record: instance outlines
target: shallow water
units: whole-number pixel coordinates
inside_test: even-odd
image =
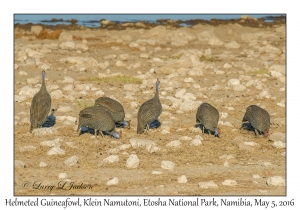
[[[175,21],[180,20],[187,21],[185,20],[199,19],[203,20],[220,19],[224,20],[231,19],[236,19],[240,18],[243,14],[121,14],[73,14],[34,14],[36,15],[28,14],[14,14],[14,24],[18,23],[23,24],[30,23],[37,24],[39,23],[47,25],[55,25],[59,24],[70,25],[69,20],[74,19],[78,21],[76,24],[92,28],[96,28],[100,27],[100,20],[105,19],[115,22],[136,22],[140,21],[151,22],[155,22],[160,19],[171,19]],[[249,16],[257,18],[264,18],[272,16],[278,16],[286,14],[246,14]],[[271,22],[274,20],[267,18],[265,22]],[[54,22],[50,21],[53,19],[58,19]],[[189,26],[188,24],[182,24],[182,26]],[[61,19],[63,21],[57,21]]]

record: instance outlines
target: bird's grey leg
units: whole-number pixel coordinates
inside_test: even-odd
[[[81,127],[80,127],[78,132],[78,136],[80,136],[81,132]]]
[[[99,131],[100,135],[101,133],[102,138],[105,138],[102,131]]]
[[[149,130],[149,124],[147,124],[146,127],[146,134],[148,134]]]
[[[202,132],[204,135],[204,125],[202,128]]]
[[[258,133],[257,129],[254,129],[255,133],[255,136],[258,137]]]

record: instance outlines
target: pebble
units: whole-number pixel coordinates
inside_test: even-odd
[[[278,103],[276,104],[281,107],[285,107],[285,100],[283,100]]]
[[[41,167],[47,167],[48,165],[44,162],[40,162],[39,165]]]
[[[261,178],[260,175],[256,174],[255,173],[252,177],[255,179]]]
[[[162,171],[158,171],[154,170],[154,172],[153,170],[151,174],[155,175],[159,175],[162,174]]]
[[[153,153],[161,151],[160,150],[160,148],[156,146],[156,143],[151,140],[136,138],[132,138],[128,140],[130,141],[130,143],[133,148],[146,148],[146,149],[149,153]]]
[[[218,186],[215,182],[211,181],[207,182],[199,182],[198,185],[201,189],[213,189],[218,188]]]
[[[103,159],[103,163],[115,163],[119,162],[119,158],[118,155],[111,155],[107,157],[108,158]]]
[[[68,175],[65,173],[59,173],[58,177],[60,178],[58,179],[66,179]]]
[[[73,165],[77,164],[78,160],[79,160],[77,156],[73,156],[71,157],[66,160],[65,161],[64,163],[69,166],[73,166]]]
[[[173,162],[169,161],[163,161],[161,162],[161,166],[163,169],[170,170],[174,170],[175,166],[175,164]]]
[[[51,156],[49,155],[58,155],[56,154],[61,155],[65,154],[65,150],[64,150],[60,148],[60,144],[58,143],[56,144],[55,145],[55,146],[48,151],[47,154],[47,155]]]
[[[191,146],[198,146],[202,144],[202,141],[199,139],[193,139],[190,143]]]
[[[107,186],[116,185],[118,185],[119,181],[117,177],[116,177],[108,181],[107,182]]]
[[[19,160],[14,160],[14,166],[17,168],[25,168],[26,166],[24,162]]]
[[[73,84],[69,84],[63,87],[64,92],[65,91],[73,91],[74,89],[74,85]]]
[[[229,186],[233,186],[237,185],[237,182],[234,180],[226,180],[222,182],[222,185]]]
[[[131,154],[127,160],[126,163],[126,167],[129,168],[137,168],[139,165],[140,160],[139,159],[136,154]]]
[[[178,178],[178,183],[187,183],[188,182],[186,177],[187,176],[183,175],[179,177]]]
[[[33,129],[32,134],[33,132],[34,136],[38,136],[51,135],[55,135],[57,132],[57,128],[53,127],[48,127],[50,128],[37,128]]]
[[[28,152],[36,150],[37,148],[33,146],[24,146],[20,147],[19,151],[22,152]]]
[[[180,140],[174,140],[166,144],[166,147],[178,147],[182,144]]]
[[[268,181],[266,182],[268,186],[285,186],[285,179],[281,176],[272,176],[274,177],[270,177],[266,180]]]

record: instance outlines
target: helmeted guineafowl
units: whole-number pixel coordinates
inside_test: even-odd
[[[203,128],[202,131],[204,134],[204,129],[210,130],[209,131],[208,133],[210,133],[210,131],[214,131],[214,136],[220,137],[219,134],[220,134],[220,130],[218,127],[219,113],[217,109],[208,103],[202,103],[198,108],[196,115],[196,122],[202,124]]]
[[[246,112],[243,118],[242,122],[246,122],[248,121],[254,129],[255,135],[258,136],[258,132],[257,131],[263,132],[265,137],[267,137],[270,126],[270,116],[268,112],[266,110],[255,105],[251,105],[247,107]]]
[[[106,111],[103,107],[99,106],[91,106],[93,107],[88,107],[80,111],[79,116],[79,120],[78,124],[77,133],[79,130],[79,136],[81,133],[81,127],[84,126],[94,129],[95,133],[95,137],[97,138],[97,131],[100,131],[101,136],[103,137],[103,135],[102,131],[104,132],[108,132],[109,134],[115,138],[120,138],[120,135],[115,130],[115,123],[110,113]]]
[[[101,97],[96,100],[95,101],[95,105],[100,106],[101,106],[109,112],[112,116],[115,122],[117,127],[130,127],[130,121],[126,121],[124,120],[125,116],[124,108],[123,108],[122,104],[115,100],[111,98],[107,97]]]
[[[155,119],[156,121],[162,112],[162,106],[160,102],[159,95],[159,88],[160,82],[157,78],[156,85],[156,91],[155,96],[151,99],[148,100],[142,104],[138,111],[138,115],[137,118],[138,122],[137,129],[137,133],[140,134],[144,132],[145,127],[145,125],[148,131],[149,127],[149,126]]]
[[[32,100],[30,111],[30,123],[31,121],[30,130],[31,133],[34,128],[37,128],[41,127],[46,120],[47,117],[51,107],[51,97],[46,88],[45,81],[45,71],[42,71],[42,85],[39,91],[34,96]]]
[[[51,112],[51,114],[47,117],[45,122],[43,123],[42,127],[52,127],[56,122],[56,117],[54,115],[54,111],[55,113],[56,109],[52,109]]]

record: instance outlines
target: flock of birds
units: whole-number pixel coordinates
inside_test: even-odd
[[[79,135],[84,131],[93,130],[96,138],[97,137],[98,130],[103,138],[103,134],[118,138],[122,138],[122,130],[119,134],[115,128],[118,127],[126,127],[130,128],[130,121],[125,121],[125,114],[123,106],[116,100],[106,97],[101,97],[95,101],[95,105],[84,109],[80,111],[77,131]],[[33,97],[30,110],[30,133],[34,128],[47,127],[52,127],[55,123],[54,109],[51,110],[51,114],[47,116],[51,108],[51,97],[46,88],[45,81],[45,71],[42,71],[42,85],[39,91]],[[161,125],[158,118],[162,112],[162,106],[159,97],[159,88],[160,82],[157,78],[156,85],[156,92],[154,97],[144,102],[140,107],[138,111],[137,122],[137,134],[141,134],[148,131],[151,128],[156,128]],[[241,122],[248,122],[250,129],[254,129],[255,136],[262,134],[267,138],[270,125],[270,116],[266,110],[255,105],[249,105]],[[208,103],[202,103],[199,107],[196,114],[196,121],[201,128],[202,126],[202,132],[213,133],[215,137],[220,137],[220,129],[218,128],[219,114],[218,110]],[[243,124],[241,128],[244,128]]]

